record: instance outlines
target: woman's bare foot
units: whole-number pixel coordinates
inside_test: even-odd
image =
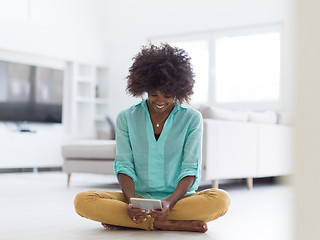
[[[105,229],[113,230],[117,230],[122,229],[122,227],[114,225],[103,223],[101,223],[103,227],[107,228]]]
[[[182,221],[176,220],[169,220],[163,221],[155,220],[154,223],[154,227],[158,229],[164,230],[175,231],[188,231],[201,232],[203,233],[207,231],[208,229],[207,225],[204,221],[192,220],[186,220]]]
[[[128,230],[137,229],[135,228],[126,227],[114,225],[103,223],[101,223],[103,227],[104,227],[109,230]]]

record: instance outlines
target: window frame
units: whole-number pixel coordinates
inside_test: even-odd
[[[229,28],[197,33],[181,34],[172,35],[148,38],[148,41],[157,44],[161,42],[178,42],[201,41],[207,41],[208,43],[209,56],[208,63],[209,64],[208,71],[208,101],[202,104],[207,104],[223,108],[234,109],[268,110],[284,110],[284,26],[282,22],[277,22],[275,23],[263,24],[252,26]],[[216,100],[215,92],[216,78],[215,74],[216,62],[216,52],[215,48],[217,39],[226,36],[230,37],[235,36],[253,35],[256,34],[270,33],[272,32],[279,32],[280,36],[280,69],[279,92],[279,99],[275,101],[264,101],[234,102],[223,103]]]

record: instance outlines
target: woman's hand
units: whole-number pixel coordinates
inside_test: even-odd
[[[170,206],[170,202],[166,200],[161,200],[162,208],[162,210],[152,210],[150,215],[155,219],[163,221],[167,220],[167,218],[168,218],[171,207]]]
[[[130,218],[137,224],[141,223],[145,221],[146,221],[147,216],[150,215],[149,211],[147,211],[143,209],[137,208],[133,208],[132,204],[130,202],[128,205],[127,212]]]

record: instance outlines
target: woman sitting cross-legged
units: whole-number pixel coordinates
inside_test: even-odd
[[[122,192],[92,191],[81,192],[76,197],[74,202],[76,211],[79,215],[95,221],[101,222],[103,226],[109,229],[116,229],[120,227],[138,228],[148,230],[160,229],[165,230],[206,232],[208,228],[206,223],[222,216],[227,212],[230,202],[229,195],[224,190],[212,189],[196,192],[200,178],[202,143],[202,118],[200,113],[183,103],[188,103],[193,92],[194,80],[194,75],[188,54],[183,50],[164,43],[159,46],[152,45],[143,47],[141,51],[134,57],[134,61],[129,70],[127,86],[127,92],[135,97],[143,97],[146,93],[148,97],[137,104],[119,113],[116,124],[116,146],[115,169]],[[133,208],[130,201],[131,197],[161,200],[162,210],[154,210],[148,211],[138,208]]]

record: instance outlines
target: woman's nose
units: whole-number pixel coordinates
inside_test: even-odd
[[[157,96],[156,103],[160,105],[160,104],[164,104],[165,103],[164,98],[158,97]]]

